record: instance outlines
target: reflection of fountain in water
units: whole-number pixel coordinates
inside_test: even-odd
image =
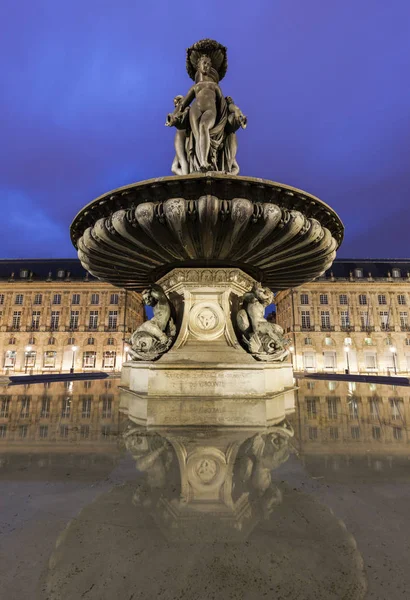
[[[87,600],[113,597],[139,599],[146,598],[207,600],[237,598],[286,597],[321,600],[333,598],[364,598],[365,583],[361,559],[352,536],[330,511],[305,494],[291,489],[274,473],[280,466],[282,473],[290,456],[289,443],[294,432],[286,421],[279,426],[262,429],[172,429],[152,431],[130,424],[123,438],[140,474],[139,480],[113,488],[110,493],[102,495],[69,523],[57,542],[43,586],[49,600],[76,600],[86,593]]]

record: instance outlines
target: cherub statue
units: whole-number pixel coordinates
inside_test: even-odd
[[[236,176],[239,172],[239,166],[236,160],[237,146],[238,148],[236,132],[239,128],[245,129],[247,125],[247,119],[236,105],[231,97],[227,95],[226,100],[228,107],[228,121],[225,129],[226,137],[225,141],[226,167],[226,171]]]
[[[195,43],[187,52],[187,72],[195,82],[184,98],[178,97],[174,100],[175,110],[167,116],[166,126],[174,126],[185,131],[185,139],[181,133],[175,138],[176,158],[173,163],[172,171],[177,174],[185,174],[187,161],[189,173],[208,170],[238,173],[239,168],[235,158],[237,148],[235,131],[240,127],[246,128],[246,118],[228,96],[226,100],[218,83],[224,77],[227,67],[226,48],[217,42],[205,39]]]
[[[142,291],[142,298],[145,304],[153,307],[153,316],[151,320],[146,321],[138,327],[129,340],[131,347],[129,353],[134,360],[154,360],[158,358],[169,349],[172,344],[176,334],[176,329],[171,314],[171,305],[165,293],[159,285],[153,284],[150,288]]]
[[[175,111],[167,116],[166,126],[172,126],[176,127],[177,131],[175,135],[175,142],[174,142],[176,154],[172,164],[171,171],[176,175],[187,175],[189,172],[189,167],[186,155],[186,144],[190,129],[189,128],[189,106],[182,111],[180,107],[183,99],[183,95],[179,95],[174,98]]]
[[[284,346],[291,341],[283,338],[283,329],[278,325],[274,323],[268,322],[264,316],[265,307],[274,302],[274,297],[273,292],[267,288],[262,287],[261,283],[256,283],[253,288],[242,297],[242,306],[237,315],[237,323],[238,327],[242,333],[242,339],[247,349],[256,359],[266,361],[282,361],[290,353]]]

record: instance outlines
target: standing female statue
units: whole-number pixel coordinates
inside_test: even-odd
[[[175,126],[178,130],[175,141],[176,155],[172,168],[174,174],[186,174],[186,165],[188,165],[188,173],[211,170],[238,173],[239,168],[235,158],[237,145],[235,132],[240,127],[246,127],[246,118],[232,100],[223,96],[219,83],[225,74],[227,67],[226,48],[214,40],[201,40],[187,50],[187,72],[195,82],[184,98],[178,97],[174,112],[168,115],[166,125]],[[181,143],[185,141],[185,152],[181,153]],[[186,133],[181,135],[182,128]]]

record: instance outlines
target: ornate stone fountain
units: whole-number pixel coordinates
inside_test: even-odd
[[[187,50],[187,72],[195,82],[185,96],[175,96],[173,111],[167,116],[166,125],[176,127],[173,176],[144,181],[111,191],[88,204],[75,218],[71,227],[71,236],[83,266],[94,275],[115,285],[142,292],[145,303],[153,307],[153,318],[139,327],[131,337],[130,360],[122,366],[122,402],[130,417],[138,423],[164,424],[226,424],[263,426],[280,422],[293,404],[293,376],[283,329],[265,319],[264,310],[273,300],[273,292],[300,285],[322,274],[332,263],[343,237],[343,225],[335,212],[316,197],[289,186],[262,179],[238,176],[236,131],[247,126],[247,119],[229,96],[224,96],[219,85],[227,70],[227,48],[212,40],[201,40]]]

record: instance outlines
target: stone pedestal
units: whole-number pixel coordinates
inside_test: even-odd
[[[173,269],[156,283],[162,287],[175,308],[178,334],[172,348],[156,362],[130,361],[123,364],[121,382],[121,407],[135,423],[154,425],[225,425],[264,426],[281,422],[294,405],[294,387],[292,366],[290,362],[278,362],[270,363],[258,361],[241,346],[233,322],[238,309],[240,297],[252,288],[254,280],[239,269],[187,269]]]

